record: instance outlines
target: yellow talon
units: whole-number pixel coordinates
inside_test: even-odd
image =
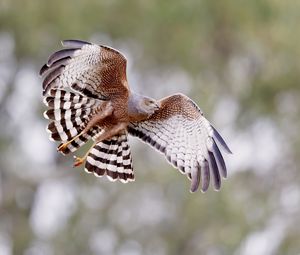
[[[68,143],[64,143],[60,145],[57,149],[57,151],[63,152],[67,149]]]
[[[84,163],[85,159],[85,157],[83,158],[78,157],[74,156],[75,160],[73,166],[74,167],[80,166],[80,165]]]
[[[84,134],[84,131],[83,131],[77,135],[70,140],[60,145],[57,149],[59,151],[64,153],[67,148],[68,145],[72,143],[72,141],[73,141],[75,140],[83,134]]]
[[[74,162],[73,167],[75,167],[79,166],[84,163],[84,162],[87,158],[90,152],[96,143],[94,141],[94,143],[82,158],[75,156],[74,157],[75,161]]]

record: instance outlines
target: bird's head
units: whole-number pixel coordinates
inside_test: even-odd
[[[144,97],[142,101],[141,99],[140,107],[142,110],[144,112],[150,116],[151,115],[160,108],[160,103],[156,100],[149,97]]]

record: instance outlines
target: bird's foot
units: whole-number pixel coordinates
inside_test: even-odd
[[[64,153],[67,149],[68,145],[70,144],[79,137],[83,134],[84,134],[85,131],[83,131],[81,132],[70,140],[65,142],[66,143],[62,143],[57,149],[57,151]]]
[[[74,162],[73,167],[75,167],[79,166],[83,164],[86,158],[84,157],[82,158],[74,156],[75,161]]]
[[[62,143],[57,149],[57,151],[64,153],[66,151],[67,147],[69,144],[67,141],[66,143]]]

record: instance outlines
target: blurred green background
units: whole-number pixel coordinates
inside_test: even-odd
[[[124,255],[207,254],[211,255],[228,254],[243,255],[300,254],[300,138],[299,134],[300,98],[300,1],[260,0],[229,0],[219,1],[203,0],[127,1],[107,0],[77,1],[0,0],[0,232],[0,254],[50,255],[55,254],[113,254]],[[206,194],[189,192],[189,181],[168,164],[161,155],[136,139],[130,139],[135,169],[136,181],[130,184],[110,183],[105,178],[99,179],[85,173],[82,168],[72,168],[72,157],[63,157],[56,152],[56,145],[49,141],[45,129],[47,122],[42,115],[43,110],[41,80],[37,72],[50,53],[60,48],[61,39],[81,39],[112,46],[122,51],[128,59],[128,77],[131,88],[157,99],[179,91],[187,94],[197,103],[225,138],[234,154],[225,156],[230,176],[223,184],[220,193],[210,188]]]

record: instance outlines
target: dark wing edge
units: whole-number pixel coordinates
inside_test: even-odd
[[[63,49],[57,51],[50,55],[46,63],[41,68],[39,73],[43,78],[42,86],[43,90],[43,97],[47,94],[51,88],[68,88],[76,91],[86,96],[103,100],[110,100],[109,96],[112,85],[114,90],[120,89],[119,94],[129,90],[126,78],[126,65],[127,61],[121,52],[109,47],[90,43],[85,41],[77,40],[62,40]]]
[[[68,48],[80,48],[85,45],[92,45],[92,43],[85,41],[74,39],[69,39],[61,41],[62,46]]]
[[[89,42],[78,40],[64,40],[62,41],[61,42],[62,46],[67,49],[60,50],[55,52],[48,57],[47,63],[43,65],[39,72],[40,76],[44,75],[49,70],[59,66],[63,66],[66,62],[66,61],[72,57],[74,52],[78,49],[80,49],[85,45],[93,45]],[[57,61],[61,60],[60,61],[60,62]],[[59,63],[54,63],[57,62]]]
[[[76,51],[82,49],[83,46],[88,45],[92,45],[91,43],[83,41],[77,40],[62,40],[62,46],[66,49],[59,50],[55,52],[48,57],[47,63],[42,66],[39,72],[39,76],[44,76],[44,79],[42,84],[43,88],[43,96],[45,96],[50,89],[51,88],[51,84],[60,76],[64,69],[64,68],[68,63],[74,55]]]
[[[157,138],[157,132],[150,129],[156,124],[156,120],[151,119],[141,122],[137,122],[131,123],[128,127],[128,132],[132,135],[139,138],[144,142],[150,145],[160,152],[165,155],[169,163],[179,170],[181,173],[186,174],[191,181],[191,186],[190,191],[195,192],[198,188],[201,182],[201,191],[206,192],[209,186],[210,180],[210,176],[212,176],[215,190],[220,190],[221,186],[221,177],[227,178],[227,170],[225,162],[217,143],[221,144],[221,149],[228,153],[232,153],[225,141],[218,132],[203,116],[203,114],[200,109],[192,100],[185,96],[184,97],[185,103],[187,102],[198,111],[198,118],[203,118],[202,120],[205,125],[199,128],[197,121],[200,121],[195,119],[193,125],[196,124],[202,133],[206,133],[205,140],[206,138],[206,148],[201,148],[207,151],[206,155],[204,155],[204,160],[199,161],[197,157],[198,164],[194,167],[191,167],[191,171],[187,173],[178,162],[173,160],[168,153],[167,148],[170,144],[169,141]],[[187,104],[181,104],[181,107],[186,107]],[[168,119],[163,120],[168,122]],[[169,100],[167,98],[163,100]]]

